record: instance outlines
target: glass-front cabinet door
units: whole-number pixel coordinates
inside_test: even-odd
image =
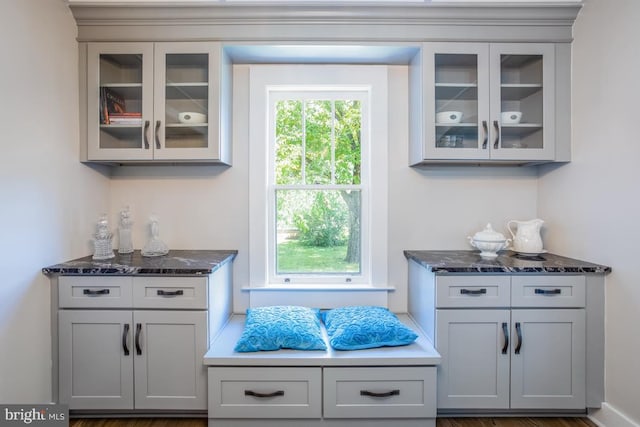
[[[134,162],[139,161],[200,161],[229,163],[227,150],[220,150],[220,131],[221,61],[221,45],[215,42],[169,42],[165,43],[88,43],[87,66],[88,139],[87,160],[92,161]],[[225,70],[227,82],[231,81],[228,66]],[[225,119],[227,124],[230,112],[226,110]],[[230,90],[226,89],[226,98],[230,100]]]
[[[491,96],[492,158],[508,160],[553,160],[555,155],[554,142],[555,93],[554,64],[554,46],[550,44],[490,44],[491,74]]]
[[[153,156],[150,127],[153,113],[153,43],[98,43],[88,45],[87,58],[88,146],[87,153],[88,160],[151,160]]]
[[[424,56],[425,82],[425,133],[426,139],[425,153],[427,158],[438,159],[488,159],[490,154],[488,147],[489,129],[488,119],[489,113],[489,78],[488,45],[484,43],[427,43],[425,47]]]
[[[466,161],[473,160],[520,161],[540,161],[553,160],[555,155],[554,142],[554,46],[550,44],[535,44],[515,43],[501,44],[452,42],[448,43],[424,43],[422,60],[424,95],[423,105],[424,117],[424,160]]]
[[[155,68],[154,137],[154,158],[164,160],[192,160],[217,158],[218,153],[218,86],[214,83],[219,81],[219,44],[206,42],[198,43],[183,43],[156,43],[155,48]]]

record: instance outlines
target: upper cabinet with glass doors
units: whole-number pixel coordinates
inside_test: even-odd
[[[119,163],[162,162],[208,162],[230,164],[229,140],[228,135],[230,112],[230,64],[225,60],[219,42],[176,43],[89,43],[87,54],[87,101],[88,105],[87,126],[88,135],[87,160]]]
[[[521,164],[557,161],[556,145],[570,141],[556,141],[556,96],[555,83],[556,69],[554,44],[514,43],[426,43],[411,65],[411,126],[412,140],[410,154],[410,165],[430,163],[498,163]]]

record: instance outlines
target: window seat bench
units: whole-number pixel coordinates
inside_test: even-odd
[[[328,350],[324,351],[279,350],[264,352],[240,353],[232,351],[244,328],[245,315],[233,315],[227,324],[214,339],[203,360],[208,370],[208,407],[209,427],[290,426],[422,426],[435,426],[436,408],[436,367],[440,362],[440,355],[409,315],[401,314],[397,317],[420,336],[415,342],[406,346],[350,351],[331,350],[324,328],[323,331]]]

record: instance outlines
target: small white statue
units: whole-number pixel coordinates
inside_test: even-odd
[[[159,239],[159,227],[158,220],[156,216],[152,215],[150,218],[150,236],[148,241],[145,246],[141,251],[141,255],[151,257],[166,255],[169,251],[167,245]]]
[[[97,224],[97,229],[93,239],[94,249],[93,260],[102,260],[114,258],[116,256],[113,252],[111,240],[113,236],[109,229],[107,218],[104,213],[100,218]]]
[[[124,210],[120,212],[119,243],[118,249],[118,253],[123,254],[128,254],[134,251],[132,242],[132,238],[131,229],[132,223],[130,211],[128,205]]]

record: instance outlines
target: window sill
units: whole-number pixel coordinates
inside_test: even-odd
[[[396,287],[378,287],[370,285],[363,285],[353,284],[349,285],[315,284],[314,285],[290,284],[286,285],[277,284],[275,285],[267,285],[259,287],[244,287],[240,289],[244,292],[285,291],[303,292],[314,291],[324,291],[349,292],[353,291],[358,292],[382,292],[394,292]]]

